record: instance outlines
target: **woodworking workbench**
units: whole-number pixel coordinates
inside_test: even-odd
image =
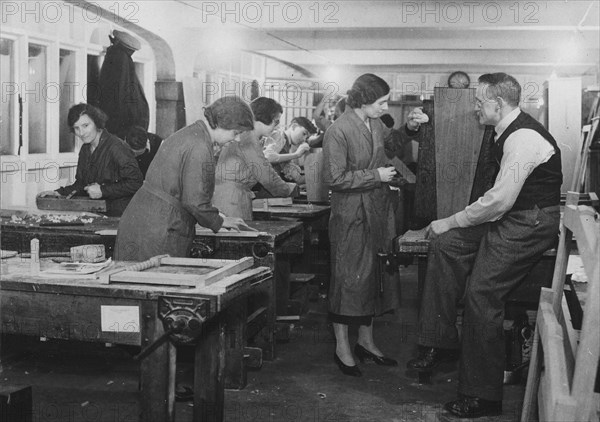
[[[45,272],[52,263],[49,259],[40,259],[40,276],[31,275],[30,259],[14,258],[4,259],[0,284],[0,318],[4,333],[57,339],[141,346],[140,361],[140,422],[169,422],[174,420],[174,401],[176,350],[173,341],[191,343],[195,349],[194,390],[194,421],[221,421],[223,417],[224,391],[224,375],[223,364],[231,346],[225,334],[239,323],[240,315],[234,310],[256,286],[271,281],[272,273],[267,267],[250,268],[233,275],[222,274],[224,279],[208,281],[216,270],[211,259],[206,262],[211,268],[200,267],[182,262],[174,262],[167,269],[162,261],[160,267],[138,271],[133,280],[124,276],[138,269],[139,263],[117,263],[102,272],[97,279],[75,275],[48,277]],[[155,272],[160,272],[171,285],[146,284],[146,278],[155,280]],[[179,286],[174,280],[178,278],[200,280],[193,286]],[[120,278],[110,275],[123,268]],[[229,264],[223,260],[223,268]]]
[[[520,285],[508,294],[507,301],[509,303],[517,304],[521,307],[527,309],[535,309],[539,300],[540,288],[549,286],[551,282],[553,269],[556,256],[556,250],[552,249],[545,252],[541,259],[531,270]],[[422,296],[422,292],[426,276],[429,240],[425,238],[425,229],[409,231],[394,240],[394,250],[401,263],[410,263],[413,258],[417,258],[418,270],[418,301]]]
[[[315,281],[321,285],[323,290],[328,291],[330,271],[330,255],[328,229],[331,206],[327,205],[309,204],[298,203],[294,202],[291,206],[281,206],[253,207],[253,216],[255,220],[284,220],[294,219],[302,222],[304,226],[304,253],[292,261],[289,266],[276,266],[275,271],[275,279],[280,280],[289,280],[292,274],[314,274]],[[278,300],[277,315],[297,315],[301,310],[297,309],[296,303],[290,302],[286,308],[282,307],[284,302]],[[290,291],[282,293],[281,298],[289,296]],[[289,282],[285,285],[289,289]]]
[[[250,256],[254,258],[256,266],[264,266],[274,271],[276,266],[289,269],[291,256],[303,253],[303,222],[283,220],[247,222],[258,232],[219,232],[215,234],[210,230],[202,229],[197,226],[196,235],[192,249],[192,256],[215,259],[237,259]],[[87,218],[85,224],[69,226],[65,225],[42,225],[44,220],[28,219],[17,221],[11,218],[11,210],[3,210],[1,220],[0,241],[4,250],[11,250],[19,252],[29,252],[30,241],[35,238],[40,239],[40,249],[41,253],[60,252],[68,252],[70,247],[85,244],[105,244],[106,257],[112,257],[119,221],[119,217],[105,217]],[[290,291],[289,277],[276,276],[272,282],[258,285],[248,299],[248,315],[247,337],[253,338],[262,331],[258,344],[263,351],[263,359],[272,360],[275,356],[274,330],[276,311],[276,303],[281,303],[279,309],[286,309]],[[242,380],[236,375],[228,375],[227,388],[242,388],[245,384],[245,375]],[[239,374],[239,370],[232,373]]]

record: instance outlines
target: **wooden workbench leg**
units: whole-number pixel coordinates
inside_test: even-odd
[[[283,255],[283,254],[276,259],[274,266],[274,281],[276,308],[276,314],[279,316],[284,316],[288,314],[288,305],[290,297],[290,260],[288,255]]]
[[[267,282],[266,280],[265,290],[268,302],[266,304],[267,309],[266,312],[266,326],[265,328],[266,332],[264,336],[265,342],[265,346],[263,349],[263,359],[269,361],[274,360],[276,356],[275,343],[276,310],[276,299],[275,294],[276,288],[275,286],[276,282],[275,277],[271,277]]]
[[[419,314],[420,312],[421,302],[422,298],[426,275],[427,269],[427,256],[418,255],[418,289],[417,293],[418,309]]]
[[[140,365],[140,389],[141,421],[148,422],[174,422],[174,398],[176,366],[176,350],[173,344],[167,340],[147,357],[143,359]],[[142,316],[143,320],[141,333],[142,337],[142,348],[151,344],[164,333],[162,322],[157,318],[156,301],[142,306]]]
[[[194,377],[194,399],[193,422],[223,422],[224,404],[225,331],[225,325],[221,316],[217,316],[202,326],[202,335],[196,347],[195,354]]]
[[[246,340],[247,298],[244,296],[237,299],[234,303],[230,304],[225,312],[226,325],[225,352],[225,388],[232,389],[242,389],[247,385],[246,366],[244,356],[244,349],[246,345]]]

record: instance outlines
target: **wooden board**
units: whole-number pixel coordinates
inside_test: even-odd
[[[474,111],[475,97],[475,89],[434,88],[435,128],[436,186],[437,208],[437,219],[445,218],[463,209],[468,205],[478,161],[485,126],[480,125]]]
[[[423,112],[429,116],[430,122],[421,126],[420,131],[418,160],[417,175],[417,179],[415,188],[414,211],[411,216],[411,221],[409,221],[410,229],[419,229],[424,227],[437,218],[436,177],[435,122],[434,106],[432,101],[426,99],[423,104]]]
[[[39,210],[68,211],[76,211],[99,212],[107,212],[107,205],[105,200],[99,199],[94,199],[79,197],[69,199],[53,197],[36,197],[36,204]]]
[[[267,206],[293,206],[293,201],[291,197],[285,197],[283,198],[267,198],[253,199],[252,204],[253,208],[259,208]]]
[[[416,184],[416,177],[414,173],[398,158],[394,157],[391,162],[397,171],[403,178],[407,180],[408,184]]]
[[[102,282],[110,284],[120,282],[142,284],[152,284],[195,287],[196,288],[207,286],[252,267],[254,263],[254,258],[248,257],[237,260],[204,259],[171,257],[156,257],[142,263],[135,264],[142,270],[136,270],[135,266],[114,272],[102,279]],[[178,273],[177,267],[216,268],[203,274],[190,271],[181,271],[185,273]],[[159,263],[160,271],[151,265],[152,259]]]

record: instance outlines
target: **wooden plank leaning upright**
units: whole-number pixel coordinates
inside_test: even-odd
[[[521,421],[526,422],[534,419],[536,399],[538,404],[539,420],[566,421],[579,421],[598,420],[598,398],[594,391],[594,384],[597,376],[600,351],[600,281],[600,266],[598,259],[600,232],[600,223],[593,208],[577,205],[579,194],[574,192],[568,192],[552,285],[551,289],[543,288],[541,294]],[[573,236],[576,240],[589,282],[582,327],[577,340],[577,333],[572,328],[563,294],[567,263]]]

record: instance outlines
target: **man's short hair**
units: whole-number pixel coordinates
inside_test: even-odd
[[[505,73],[492,73],[481,75],[478,80],[480,84],[484,84],[488,85],[483,95],[488,99],[494,99],[498,97],[503,98],[506,103],[512,106],[518,106],[521,94],[521,87],[517,80],[512,76]]]
[[[265,97],[258,97],[251,102],[250,105],[253,112],[255,121],[261,122],[266,125],[271,125],[275,117],[279,114],[283,114],[283,109],[281,105],[273,99]]]
[[[125,140],[130,147],[135,151],[141,150],[146,148],[148,139],[148,134],[146,130],[139,126],[133,126],[129,128],[125,137]]]
[[[292,119],[291,124],[295,123],[301,126],[306,129],[309,133],[309,134],[313,134],[317,133],[317,129],[310,120],[305,117],[299,116],[301,117],[296,117]]]

